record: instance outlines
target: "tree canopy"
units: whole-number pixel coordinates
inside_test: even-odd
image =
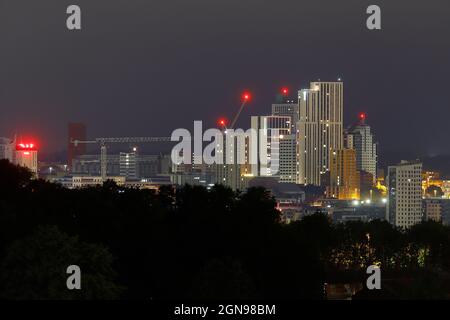
[[[406,231],[398,230],[385,221],[359,222],[333,225],[328,216],[319,212],[287,225],[281,223],[275,200],[269,192],[262,188],[251,188],[241,194],[218,184],[210,189],[196,186],[173,187],[165,186],[158,191],[122,188],[109,181],[102,186],[70,190],[42,180],[33,180],[27,171],[0,160],[0,249],[1,280],[0,297],[7,299],[160,299],[206,298],[211,299],[231,298],[324,299],[324,284],[345,281],[364,281],[366,267],[371,264],[380,264],[392,297],[421,296],[420,292],[441,296],[444,289],[435,284],[443,282],[450,267],[450,232],[448,227],[436,222],[425,222]],[[79,292],[66,290],[66,267],[73,264],[80,265],[82,272],[82,288]],[[390,279],[403,279],[414,284],[411,288],[429,288],[407,292],[395,284],[389,285]]]

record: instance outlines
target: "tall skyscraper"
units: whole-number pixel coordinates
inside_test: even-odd
[[[346,134],[346,147],[355,149],[356,153],[357,169],[360,171],[364,171],[369,173],[372,175],[373,183],[377,182],[376,181],[377,175],[377,145],[371,132],[370,126],[365,123],[366,117],[365,113],[361,113],[359,117],[359,123],[356,125],[350,128]]]
[[[421,176],[422,170],[422,164],[418,161],[409,162],[403,160],[400,164],[388,167],[388,174],[387,178],[388,186],[388,202],[386,208],[386,220],[397,227],[408,228],[422,221],[422,187],[421,189],[422,180]]]
[[[299,107],[300,115],[299,124],[298,151],[300,159],[299,168],[298,183],[304,184],[321,185],[322,176],[328,173],[330,166],[330,161],[332,152],[343,148],[343,82],[312,82],[309,89],[304,89],[299,91]]]
[[[71,142],[74,140],[78,140],[82,141],[86,140],[86,126],[82,123],[68,123],[68,144],[67,148],[68,150],[67,165],[71,170],[73,159],[79,156],[86,154],[86,144],[81,144],[75,145]]]
[[[257,148],[258,160],[256,164],[252,164],[252,172],[253,176],[268,176],[279,177],[281,182],[295,182],[296,178],[296,149],[295,134],[292,134],[291,120],[291,116],[251,116],[251,129],[258,131],[257,140]],[[278,141],[272,141],[273,130],[279,130],[275,136]]]
[[[359,173],[356,167],[356,153],[354,149],[341,149],[343,150],[338,150],[332,153],[330,169],[330,183],[327,189],[327,196],[331,198],[336,198],[342,200],[351,200],[360,198]]]

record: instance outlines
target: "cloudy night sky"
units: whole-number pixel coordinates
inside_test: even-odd
[[[203,120],[207,127],[213,126],[219,117],[232,117],[239,106],[240,92],[250,89],[255,99],[244,111],[238,124],[244,129],[250,126],[249,116],[268,114],[276,93],[283,86],[289,87],[295,98],[297,89],[308,87],[310,81],[333,81],[340,77],[344,80],[344,104],[345,126],[355,121],[359,112],[365,112],[380,144],[381,152],[403,151],[431,156],[450,152],[450,2],[446,0],[411,1],[321,0],[310,1],[292,0],[98,0],[94,1],[80,0],[0,0],[0,136],[11,136],[15,133],[36,137],[45,153],[64,151],[67,137],[66,126],[68,121],[81,121],[87,125],[89,137],[108,136],[168,136],[176,128],[192,128],[194,120]],[[80,5],[82,12],[82,31],[69,31],[66,27],[66,7],[71,4]],[[369,31],[366,27],[366,8],[372,4],[380,5],[382,12],[382,31]]]

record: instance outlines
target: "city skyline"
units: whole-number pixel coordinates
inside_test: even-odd
[[[2,116],[0,120],[0,136],[11,136],[15,133],[37,137],[44,153],[62,152],[65,147],[65,124],[70,121],[83,122],[89,129],[89,136],[165,136],[175,128],[186,127],[186,119],[202,119],[213,127],[218,117],[234,114],[242,91],[246,88],[254,93],[252,106],[244,110],[238,126],[245,127],[251,115],[266,113],[280,87],[289,87],[292,93],[307,86],[309,81],[332,81],[340,77],[346,84],[345,119],[344,126],[351,124],[352,116],[365,111],[372,127],[376,128],[382,154],[396,150],[429,156],[449,153],[445,137],[450,133],[446,121],[450,115],[446,100],[445,81],[450,65],[446,58],[450,48],[443,40],[449,28],[444,4],[437,0],[430,1],[426,7],[405,1],[392,2],[380,1],[384,11],[383,27],[390,32],[372,33],[366,29],[361,14],[367,4],[357,1],[335,4],[335,1],[323,1],[324,5],[284,1],[274,4],[262,4],[251,1],[241,4],[236,3],[212,5],[200,0],[189,6],[179,1],[149,6],[142,0],[131,7],[108,3],[107,9],[100,14],[104,1],[93,3],[79,2],[85,11],[85,27],[80,33],[71,34],[56,27],[59,22],[59,7],[46,0],[36,4],[27,4],[27,11],[23,2],[7,2],[0,14],[0,30],[5,46],[0,55],[4,70],[0,76]],[[313,30],[317,28],[331,41],[316,43]],[[422,89],[429,84],[436,94],[426,96]],[[158,25],[167,25],[165,34],[158,34]],[[16,13],[24,18],[20,21],[10,20]],[[297,22],[297,13],[305,13]],[[423,13],[433,12],[433,19]],[[412,125],[422,130],[408,130]],[[424,110],[429,121],[424,121]],[[420,26],[414,23],[420,17]],[[179,14],[185,18],[175,19]],[[268,19],[274,23],[265,24]]]
[[[362,125],[369,129],[369,135],[371,126],[375,133],[373,142],[375,149],[375,157],[379,168],[387,170],[388,166],[396,164],[406,159],[413,160],[423,158],[427,156],[417,151],[411,150],[408,152],[390,152],[386,157],[383,151],[383,146],[380,147],[378,129],[373,126],[370,118],[366,112],[360,112],[351,116],[350,121],[346,117],[345,93],[344,96],[344,101],[341,107],[343,112],[342,127],[341,125],[343,140],[341,144],[344,148],[348,148],[346,140],[349,133],[354,136],[354,130]],[[237,124],[244,124],[243,129],[245,130],[252,127],[252,117],[264,117],[279,114],[287,108],[294,106],[299,113],[302,98],[304,92],[310,90],[308,88],[320,83],[344,83],[343,79],[339,78],[335,81],[311,81],[308,86],[297,90],[293,90],[289,87],[284,86],[279,88],[272,101],[272,104],[266,106],[266,110],[259,114],[251,114],[247,117],[244,110],[243,116],[237,118]],[[31,142],[35,143],[40,153],[40,159],[43,161],[66,161],[66,155],[74,146],[68,141],[67,128],[65,128],[65,137],[66,147],[56,152],[49,152],[41,142],[38,137],[31,134],[27,135],[15,135],[10,140],[16,139],[21,142]],[[83,140],[98,138],[91,135],[90,131],[84,123],[71,121],[65,125],[74,126],[83,126]],[[170,145],[158,144],[156,150],[151,148],[143,148],[147,153],[152,150],[149,154],[170,153]],[[447,176],[450,172],[450,167],[446,166],[443,162],[449,154],[442,153],[437,156],[444,156],[443,160],[438,157],[437,165],[441,171]],[[220,127],[231,121],[231,110],[230,115],[226,117],[222,117],[216,120],[212,127]],[[88,150],[92,154],[98,153],[95,148],[86,149],[84,145],[84,153]],[[245,106],[243,110],[248,109],[252,110],[254,102],[250,101],[250,106]],[[131,150],[118,148],[114,152],[133,151]],[[254,92],[243,91],[252,95],[252,101],[254,97]],[[127,135],[123,134],[117,136],[118,139]],[[432,155],[427,160],[432,160],[434,155]],[[188,124],[185,129],[191,130]],[[292,117],[292,112],[287,112]],[[241,93],[240,99],[244,99]],[[294,127],[295,120],[291,125]]]

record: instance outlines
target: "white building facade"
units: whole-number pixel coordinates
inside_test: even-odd
[[[417,161],[413,162],[403,161],[400,164],[388,167],[387,185],[388,189],[388,202],[386,208],[386,220],[397,227],[408,228],[422,221],[422,164]]]
[[[309,89],[300,90],[298,98],[300,115],[299,124],[298,150],[299,156],[299,166],[298,183],[307,185],[310,184],[320,186],[322,176],[329,171],[331,154],[335,150],[339,150],[343,148],[343,82],[312,82]]]
[[[292,133],[292,121],[290,116],[275,116],[251,116],[251,128],[257,132],[257,151],[258,159],[257,163],[252,163],[251,168],[251,172],[253,176],[258,176],[279,177],[281,182],[291,182],[296,180],[296,141],[295,134]],[[277,140],[272,141],[272,137]]]

